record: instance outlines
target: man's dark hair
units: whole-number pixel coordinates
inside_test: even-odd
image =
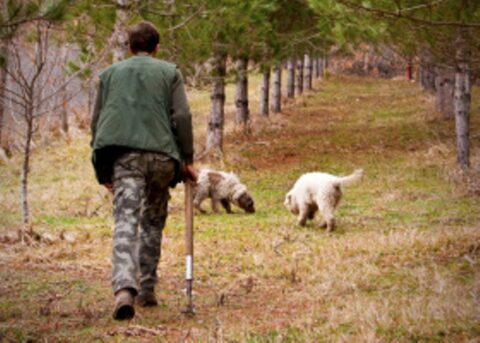
[[[159,42],[159,33],[156,28],[152,23],[148,22],[142,22],[133,26],[128,29],[128,38],[130,49],[134,54],[139,52],[143,52],[152,53]]]

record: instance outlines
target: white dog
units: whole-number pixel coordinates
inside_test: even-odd
[[[251,196],[248,192],[246,186],[242,184],[234,173],[228,173],[220,171],[216,171],[207,169],[201,169],[199,172],[198,181],[194,191],[194,205],[200,212],[205,213],[200,204],[208,197],[210,197],[212,201],[212,208],[214,212],[219,212],[219,203],[223,206],[228,213],[232,213],[230,203],[232,203],[243,209],[248,213],[255,213],[254,202]]]
[[[302,175],[296,182],[291,190],[286,195],[284,205],[294,214],[298,215],[298,224],[302,226],[306,224],[307,219],[313,219],[317,210],[320,211],[323,217],[322,227],[327,227],[327,231],[332,231],[335,226],[334,212],[342,196],[342,187],[353,183],[357,181],[363,176],[363,169],[357,169],[351,175],[343,177],[335,176],[327,173],[313,172]]]

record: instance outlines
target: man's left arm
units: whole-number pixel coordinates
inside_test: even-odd
[[[91,146],[93,149],[94,142],[96,135],[96,127],[99,119],[103,104],[102,105],[103,91],[102,84],[100,81],[97,91],[96,98],[92,115],[91,123],[90,128],[91,126],[91,131],[92,137],[91,142]],[[102,185],[107,188],[109,192],[113,193],[113,187],[112,183],[103,183]]]

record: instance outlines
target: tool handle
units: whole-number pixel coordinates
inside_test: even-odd
[[[185,216],[186,228],[185,233],[186,255],[186,292],[188,302],[187,309],[183,312],[190,314],[195,314],[192,298],[193,282],[193,255],[194,251],[193,246],[193,215],[194,217],[193,208],[193,182],[187,179],[184,184],[185,186]]]
[[[193,280],[193,252],[194,254],[193,242],[193,186],[191,180],[185,180],[185,213],[186,229],[185,233],[186,255],[186,280]]]

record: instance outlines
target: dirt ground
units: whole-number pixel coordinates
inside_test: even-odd
[[[161,304],[155,308],[138,308],[135,318],[128,322],[116,322],[111,317],[113,298],[110,287],[111,208],[109,195],[96,187],[88,163],[88,136],[69,146],[56,144],[36,156],[35,177],[32,181],[34,228],[43,238],[23,244],[11,241],[16,228],[15,173],[0,165],[8,179],[0,184],[2,193],[0,261],[0,341],[11,342],[180,342],[334,342],[480,342],[480,231],[478,197],[469,187],[468,177],[455,171],[454,124],[436,118],[429,95],[410,82],[349,77],[338,77],[315,83],[315,90],[285,104],[284,113],[266,120],[254,117],[250,135],[234,129],[227,134],[224,160],[217,162],[198,161],[198,165],[235,171],[252,192],[258,213],[249,215],[236,208],[234,215],[195,215],[195,266],[194,299],[197,313],[192,319],[182,314],[185,300],[182,186],[173,190],[170,217],[165,230],[157,291]],[[346,175],[358,166],[365,169],[365,179],[348,189],[338,211],[338,230],[328,234],[314,222],[301,229],[283,206],[283,196],[299,175],[307,171],[319,170]],[[480,129],[480,104],[474,99],[472,117],[472,133]],[[472,153],[475,164],[478,157],[478,138],[474,138]]]

